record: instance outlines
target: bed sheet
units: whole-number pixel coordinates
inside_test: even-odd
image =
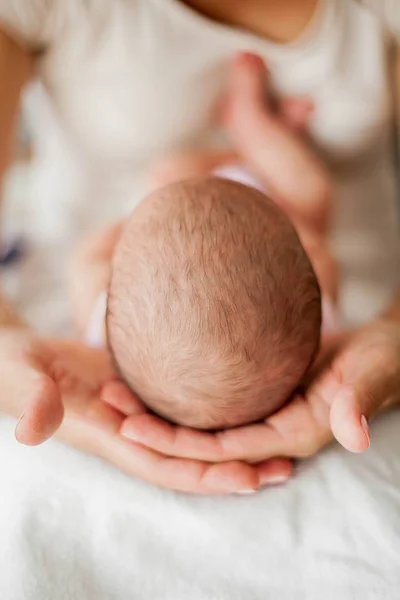
[[[0,598],[10,600],[317,600],[398,600],[400,596],[400,412],[393,412],[374,425],[371,450],[362,456],[351,455],[333,446],[316,458],[301,464],[294,480],[284,487],[266,490],[253,496],[236,496],[221,498],[192,497],[159,490],[124,475],[101,461],[53,442],[34,450],[18,446],[13,439],[13,424],[7,419],[0,420],[0,469],[2,482],[0,500]]]

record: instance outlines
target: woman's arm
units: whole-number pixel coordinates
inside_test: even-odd
[[[11,161],[14,145],[14,136],[18,115],[20,93],[22,88],[31,76],[33,65],[33,56],[21,48],[4,33],[0,29],[0,156],[0,185],[1,185],[4,174]],[[19,326],[22,321],[8,303],[5,298],[0,295],[0,326]],[[1,214],[0,216],[0,242],[1,240]]]
[[[0,181],[9,164],[12,156],[14,136],[18,115],[20,93],[22,88],[31,76],[33,68],[33,56],[28,52],[20,47],[4,33],[0,29],[0,87],[1,91],[0,100]]]
[[[19,412],[23,409],[30,423],[37,422],[41,426],[30,428],[30,442],[35,443],[47,438],[60,424],[63,412],[57,387],[47,369],[48,351],[32,332],[21,330],[27,326],[0,290],[0,409],[13,414],[14,410]],[[0,186],[13,155],[14,137],[18,116],[21,90],[30,78],[33,71],[34,57],[29,51],[23,49],[4,32],[0,30]],[[0,214],[0,242],[1,240],[1,212]]]

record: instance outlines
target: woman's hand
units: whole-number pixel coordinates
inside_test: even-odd
[[[55,340],[38,340],[27,330],[9,329],[0,330],[0,410],[17,417],[24,412],[17,426],[16,433],[20,442],[30,445],[39,444],[56,432],[57,437],[78,448],[97,455],[112,463],[127,473],[159,486],[192,493],[215,494],[254,491],[262,485],[289,477],[292,469],[290,460],[274,460],[265,462],[257,468],[244,463],[231,461],[214,464],[199,460],[167,457],[140,444],[132,444],[120,432],[127,418],[139,417],[145,413],[145,409],[116,378],[107,351],[92,349],[78,342]]]
[[[125,437],[164,454],[213,462],[236,460],[243,460],[255,463],[273,457],[302,458],[312,456],[335,438],[350,452],[363,452],[369,447],[370,441],[368,421],[380,411],[399,402],[400,398],[400,323],[380,320],[358,331],[345,333],[327,343],[307,382],[303,393],[298,395],[282,409],[264,422],[214,434],[199,432],[173,426],[149,414],[135,415],[125,420],[121,431]]]

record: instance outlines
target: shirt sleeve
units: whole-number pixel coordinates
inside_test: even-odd
[[[41,50],[51,43],[59,31],[65,17],[65,13],[71,0],[0,0],[0,28],[16,40],[27,46],[33,50]]]
[[[382,22],[387,30],[395,36],[400,41],[400,0],[357,0],[363,5],[371,9]]]

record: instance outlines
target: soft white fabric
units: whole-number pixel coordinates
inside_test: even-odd
[[[0,469],[2,480],[0,499],[0,597],[5,600],[296,600],[398,600],[400,585],[400,415],[398,411],[381,419],[373,428],[372,449],[363,456],[350,455],[334,447],[300,466],[297,477],[284,488],[267,490],[255,496],[212,498],[191,497],[158,490],[122,475],[99,461],[52,442],[39,449],[18,448],[12,438],[12,423],[0,420]]]
[[[243,165],[235,164],[237,165],[226,165],[219,168],[214,171],[213,175],[243,184],[253,188],[264,193],[268,193],[267,192],[265,184],[260,181],[252,172]]]
[[[85,337],[87,344],[93,347],[104,347],[105,323],[107,308],[107,294],[104,290],[99,296],[95,304],[86,332]]]

